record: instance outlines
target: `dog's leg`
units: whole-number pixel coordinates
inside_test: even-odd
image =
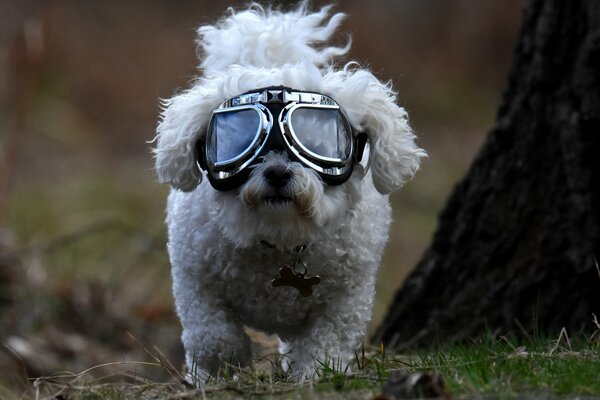
[[[200,280],[196,277],[186,273],[178,274],[174,271],[173,289],[177,311],[183,326],[182,340],[185,349],[188,372],[188,380],[197,386],[201,386],[210,376],[219,376],[227,366],[239,367],[249,365],[251,358],[250,340],[243,330],[243,326],[233,315],[225,303],[215,296],[214,290],[202,290]]]
[[[351,373],[351,364],[354,359],[354,354],[364,336],[368,322],[371,317],[373,289],[365,286],[360,292],[337,297],[327,304],[327,307],[312,318],[303,329],[295,334],[281,337],[280,352],[282,356],[282,367],[295,379],[312,378],[326,366],[343,373]]]

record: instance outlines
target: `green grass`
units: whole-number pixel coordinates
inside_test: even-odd
[[[503,398],[518,398],[530,393],[534,396],[551,395],[561,396],[568,395],[600,395],[600,346],[598,341],[580,339],[570,342],[566,336],[561,336],[560,344],[555,340],[530,339],[523,344],[514,339],[502,338],[498,340],[489,337],[480,342],[448,346],[439,346],[432,350],[418,353],[409,362],[403,363],[409,370],[417,371],[438,372],[443,376],[450,392],[459,395],[474,396],[491,395]]]
[[[391,372],[440,374],[445,383],[446,389],[453,398],[559,398],[581,396],[600,396],[600,343],[591,339],[577,339],[569,342],[567,335],[561,335],[560,341],[535,339],[523,343],[515,339],[485,337],[482,341],[450,345],[439,345],[432,349],[408,352],[401,355],[388,355],[382,349],[365,353],[357,352],[355,362],[350,366],[334,362],[320,363],[316,369],[317,378],[300,383],[290,381],[282,374],[274,373],[276,358],[266,357],[253,368],[240,369],[229,365],[219,379],[210,379],[201,390],[192,388],[182,383],[183,376],[167,365],[165,360],[157,357],[147,364],[160,368],[168,368],[173,376],[171,383],[158,383],[147,380],[131,371],[108,375],[102,379],[86,380],[86,373],[57,375],[38,380],[34,384],[39,393],[46,396],[60,394],[66,399],[144,399],[148,398],[219,399],[249,398],[258,399],[368,399],[380,394]]]

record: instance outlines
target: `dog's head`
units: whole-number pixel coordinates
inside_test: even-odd
[[[241,172],[244,178],[236,187],[218,191],[205,182],[206,190],[213,190],[220,221],[226,234],[241,244],[258,236],[268,239],[286,237],[293,243],[312,231],[314,226],[322,226],[340,217],[358,201],[364,185],[372,185],[383,195],[398,189],[414,175],[425,152],[416,146],[405,110],[396,104],[396,96],[390,84],[380,82],[372,73],[352,61],[339,70],[333,66],[333,58],[344,55],[349,49],[350,43],[343,47],[318,47],[328,40],[344,17],[340,12],[329,17],[330,6],[310,14],[307,10],[307,2],[303,2],[298,8],[289,12],[262,8],[256,4],[241,12],[230,11],[230,15],[216,25],[200,27],[198,31],[202,74],[190,89],[164,102],[165,107],[157,131],[155,154],[158,179],[181,191],[194,191],[206,173],[199,165],[207,169],[205,157],[207,142],[215,110],[225,104],[232,105],[227,100],[245,93],[260,92],[260,88],[285,87],[292,91],[316,93],[334,101],[350,128],[349,141],[353,142],[352,158],[353,170],[339,182],[331,183],[323,170],[299,156],[288,142],[280,140],[278,146],[269,142]],[[368,139],[368,151],[361,166],[356,155],[361,135]],[[219,188],[217,175],[210,175],[212,186]],[[277,128],[267,136],[285,136]],[[365,177],[366,162],[371,169]],[[278,114],[272,118],[277,126]]]

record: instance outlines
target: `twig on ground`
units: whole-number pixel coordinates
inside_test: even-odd
[[[89,368],[83,371],[78,373],[64,372],[58,373],[48,377],[44,377],[36,378],[33,383],[34,389],[35,387],[37,392],[42,386],[60,386],[60,388],[57,392],[42,398],[43,400],[47,399],[49,400],[59,398],[66,390],[76,388],[82,388],[82,386],[77,386],[76,383],[89,373],[98,369],[111,366],[132,365],[161,366],[159,364],[147,362],[135,361],[121,361],[119,362],[113,362],[100,364]],[[119,373],[115,373],[104,377],[105,378],[121,374]],[[59,382],[64,379],[68,382]]]
[[[180,371],[173,366],[172,364],[156,346],[153,347],[156,352],[156,354],[152,352],[148,349],[131,333],[127,331],[127,335],[139,346],[159,365],[173,378],[180,384],[186,387],[190,388],[190,385]]]
[[[562,337],[565,340],[567,345],[570,352],[574,352],[573,351],[569,337],[565,328],[563,327],[560,332],[558,339],[557,339],[555,344],[551,350],[550,349],[549,355],[553,355],[555,351],[559,348],[561,341]]]
[[[592,313],[593,318],[592,321],[594,325],[595,325],[597,329],[592,334],[590,338],[590,340],[593,340],[597,334],[598,335],[600,332],[600,324],[598,321],[596,314]]]

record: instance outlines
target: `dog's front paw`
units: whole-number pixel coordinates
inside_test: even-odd
[[[187,381],[196,387],[200,387],[208,381],[211,377],[218,378],[231,375],[233,371],[251,364],[251,349],[250,340],[241,327],[233,324],[227,325],[220,323],[214,331],[221,330],[221,334],[211,334],[209,329],[184,329],[182,337],[186,351]]]
[[[351,363],[347,358],[334,358],[326,355],[318,356],[311,356],[307,354],[291,356],[288,354],[281,357],[281,367],[290,379],[299,382],[309,379],[314,379],[324,376],[333,371],[343,374],[349,374],[352,372]]]
[[[198,367],[192,365],[192,368],[188,368],[187,372],[185,375],[185,381],[191,386],[196,388],[200,388],[204,386],[210,379],[211,375],[208,371]]]
[[[303,382],[306,380],[317,378],[319,375],[318,371],[319,371],[318,365],[314,362],[310,363],[301,363],[288,359],[282,361],[281,366],[290,380],[297,382]]]

